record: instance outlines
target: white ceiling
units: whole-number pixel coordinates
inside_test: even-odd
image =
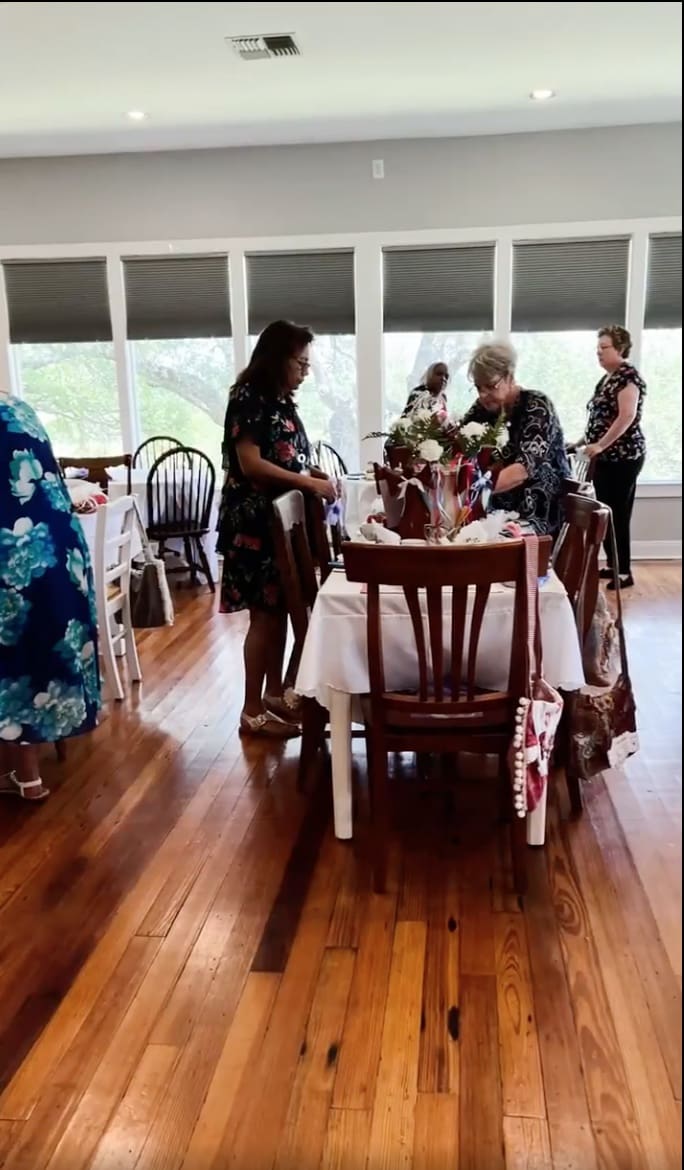
[[[681,3],[0,3],[0,156],[84,153],[490,133],[678,120],[681,116]],[[242,62],[224,41],[227,36],[293,32],[303,55],[296,59]],[[552,87],[558,96],[544,105],[528,100],[530,89]],[[131,108],[148,112],[149,120],[133,125],[124,115]]]

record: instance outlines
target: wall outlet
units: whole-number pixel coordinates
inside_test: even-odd
[[[374,180],[384,179],[385,175],[384,168],[384,160],[380,159],[372,160],[372,176]]]

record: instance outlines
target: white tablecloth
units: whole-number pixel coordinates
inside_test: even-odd
[[[360,584],[349,582],[342,571],[334,571],[320,590],[311,617],[296,683],[298,693],[315,699],[330,710],[335,830],[337,837],[347,838],[352,836],[350,735],[352,714],[352,698],[369,692],[366,635],[366,597]],[[573,691],[585,683],[574,615],[562,584],[552,573],[539,592],[545,679],[554,686]],[[477,683],[484,688],[498,689],[506,687],[515,591],[502,585],[493,587],[483,622],[479,645]],[[387,688],[404,689],[416,686],[417,664],[412,627],[402,590],[388,588],[380,593]],[[528,818],[528,841],[532,844],[544,843],[545,801]],[[445,662],[449,658],[450,620],[445,622]]]

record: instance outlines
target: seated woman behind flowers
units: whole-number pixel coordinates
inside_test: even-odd
[[[480,428],[486,429],[503,410],[509,429],[508,441],[501,452],[502,460],[492,490],[492,508],[515,512],[539,534],[556,534],[561,524],[560,504],[564,481],[569,475],[564,436],[554,406],[544,394],[521,387],[515,379],[517,356],[515,350],[508,344],[486,343],[476,349],[469,364],[469,376],[478,393],[478,399],[463,419],[460,435],[481,442]]]

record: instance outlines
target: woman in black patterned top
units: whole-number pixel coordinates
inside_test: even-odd
[[[273,500],[285,491],[295,489],[335,501],[336,489],[326,475],[311,466],[310,445],[295,405],[295,394],[310,369],[311,331],[283,320],[269,324],[258,340],[246,370],[240,374],[230,394],[226,416],[223,448],[225,476],[219,521],[217,549],[224,556],[220,610],[226,614],[249,609],[250,621],[244,645],[245,697],[240,723],[241,733],[283,739],[299,734],[297,705],[283,687],[282,673],[287,631],[287,610],[276,559],[272,532]]]
[[[630,333],[621,326],[610,326],[599,330],[597,352],[598,362],[605,371],[605,376],[600,380],[588,405],[588,419],[584,439],[586,456],[594,461],[594,484],[598,499],[612,509],[618,558],[618,570],[622,588],[634,585],[631,568],[630,526],[637,480],[645,461],[646,447],[641,421],[646,385],[639,373],[628,361],[632,343]],[[604,576],[613,578],[612,549],[607,543],[606,550],[610,567],[603,572]]]
[[[509,344],[482,344],[471,357],[468,375],[478,391],[478,401],[468,412],[461,423],[490,424],[503,410],[507,419],[509,438],[502,452],[503,466],[491,470],[496,473],[490,508],[516,512],[539,535],[556,535],[561,525],[561,500],[564,480],[570,475],[562,429],[553,404],[544,394],[521,387],[515,379],[516,352]]]

